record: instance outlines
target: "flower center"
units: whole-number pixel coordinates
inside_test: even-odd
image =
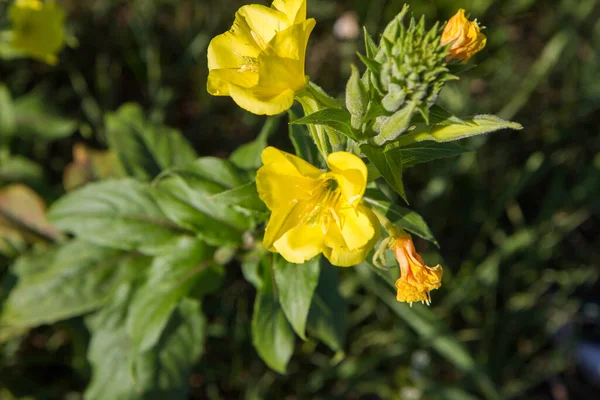
[[[332,220],[341,223],[339,216],[336,210],[340,208],[341,193],[338,182],[333,178],[327,177],[322,179],[315,189],[311,192],[306,204],[306,208],[302,214],[301,220],[308,225],[322,224],[324,234],[327,232],[329,224]]]
[[[239,72],[253,72],[258,73],[259,71],[259,66],[258,59],[253,57],[243,56],[245,57],[242,57],[244,62],[241,67],[240,66]]]

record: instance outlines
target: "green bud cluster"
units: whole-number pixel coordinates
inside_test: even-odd
[[[442,28],[436,23],[430,30],[426,31],[424,17],[417,22],[411,17],[407,28],[403,21],[408,11],[406,4],[403,9],[386,27],[378,46],[370,39],[369,35],[365,32],[366,56],[359,55],[368,69],[361,78],[354,67],[347,85],[346,96],[346,106],[351,115],[351,125],[373,144],[380,146],[396,138],[409,129],[414,116],[418,113],[428,122],[428,110],[435,102],[439,93],[446,81],[459,78],[449,73],[446,62],[446,58],[448,54],[447,47],[440,44]]]

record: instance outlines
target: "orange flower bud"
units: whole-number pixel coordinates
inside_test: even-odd
[[[442,268],[439,264],[434,267],[430,267],[425,265],[421,257],[416,251],[411,237],[407,235],[394,238],[392,247],[399,265],[401,274],[400,278],[396,281],[395,285],[397,289],[397,300],[401,302],[406,302],[411,303],[420,301],[429,305],[431,301],[429,292],[441,286],[442,272]]]
[[[455,15],[449,20],[444,28],[441,39],[441,45],[451,44],[449,49],[450,53],[447,60],[456,59],[465,62],[478,52],[484,48],[486,43],[486,36],[480,32],[479,23],[475,20],[471,22],[465,16],[465,9],[459,9]]]

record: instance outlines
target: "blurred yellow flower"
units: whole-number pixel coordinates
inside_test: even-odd
[[[420,301],[429,304],[431,303],[430,291],[441,287],[442,272],[442,268],[439,264],[433,268],[425,265],[420,255],[416,252],[413,241],[409,235],[404,235],[392,239],[391,246],[396,256],[400,269],[401,275],[395,284],[397,291],[397,300],[401,302],[406,302],[411,303]]]
[[[455,15],[449,20],[444,28],[441,39],[441,44],[444,45],[451,43],[449,50],[450,52],[448,59],[457,59],[465,62],[478,52],[484,48],[486,43],[486,36],[480,32],[479,23],[475,20],[471,22],[466,18],[464,9],[459,9]]]
[[[52,1],[42,2],[39,0],[18,0],[10,6],[9,17],[12,23],[12,47],[17,50],[37,59],[53,65],[58,62],[56,54],[62,49],[65,43],[65,38],[64,23],[65,15],[62,9]]]
[[[213,38],[208,47],[208,62],[209,72],[207,89],[210,94],[218,96],[230,96],[241,107],[255,114],[275,115],[289,109],[293,104],[295,92],[305,87],[308,81],[304,73],[305,55],[308,38],[315,24],[315,19],[306,19],[306,0],[275,0],[270,8],[262,5],[245,5],[237,11],[232,28],[227,32]]]
[[[371,210],[361,203],[367,181],[367,169],[361,158],[346,152],[334,152],[328,156],[327,161],[330,171],[326,172],[320,170],[300,158],[272,147],[267,147],[262,154],[263,165],[258,171],[256,181],[259,195],[272,212],[266,228],[263,244],[269,250],[279,252],[288,262],[301,263],[323,253],[334,266],[351,266],[361,263],[379,239],[379,222]]]

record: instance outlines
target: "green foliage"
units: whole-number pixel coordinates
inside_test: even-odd
[[[65,196],[53,205],[49,212],[49,219],[61,230],[75,234],[79,237],[96,244],[130,251],[135,250],[149,254],[156,254],[173,246],[184,230],[168,220],[152,196],[149,186],[131,179],[122,179],[89,184],[84,187]]]
[[[193,149],[177,130],[171,128],[150,123],[146,121],[141,106],[134,104],[125,104],[113,113],[107,113],[105,117],[106,133],[109,146],[115,150],[128,175],[141,180],[151,180],[165,168],[194,161],[197,156]]]
[[[287,320],[279,299],[278,288],[274,279],[271,265],[263,265],[262,271],[259,276],[260,282],[260,286],[257,290],[257,294],[252,315],[252,341],[255,348],[260,356],[269,367],[282,374],[286,372],[287,365],[293,353],[295,342],[294,334],[292,328]]]
[[[17,58],[8,41],[7,3],[0,6],[0,279],[0,398],[174,399],[275,398],[489,399],[548,398],[565,389],[569,397],[593,400],[599,396],[575,358],[565,356],[564,346],[596,341],[598,234],[600,164],[597,134],[599,28],[596,2],[491,1],[468,3],[469,13],[487,27],[488,46],[467,65],[448,64],[448,71],[410,75],[415,59],[429,56],[415,47],[412,61],[399,63],[389,42],[403,37],[398,47],[414,46],[407,33],[435,44],[436,29],[394,18],[402,3],[381,1],[308,1],[308,13],[319,22],[309,41],[306,73],[327,91],[311,86],[314,102],[266,120],[241,111],[229,100],[206,95],[206,48],[211,38],[229,28],[239,1],[161,1],[62,3],[68,14],[68,44],[56,67]],[[368,163],[370,183],[363,202],[412,235],[426,265],[444,265],[443,287],[432,292],[432,307],[400,304],[393,295],[398,266],[388,250],[389,271],[365,264],[342,270],[321,257],[299,267],[260,247],[262,231],[269,215],[253,181],[262,150],[269,144],[283,148],[324,169],[323,155],[342,150],[355,153]],[[341,10],[352,10],[367,28],[363,40],[330,36]],[[465,3],[433,1],[412,3],[414,14],[445,20]],[[85,147],[85,158],[73,153]],[[431,49],[442,59],[441,47]]]

